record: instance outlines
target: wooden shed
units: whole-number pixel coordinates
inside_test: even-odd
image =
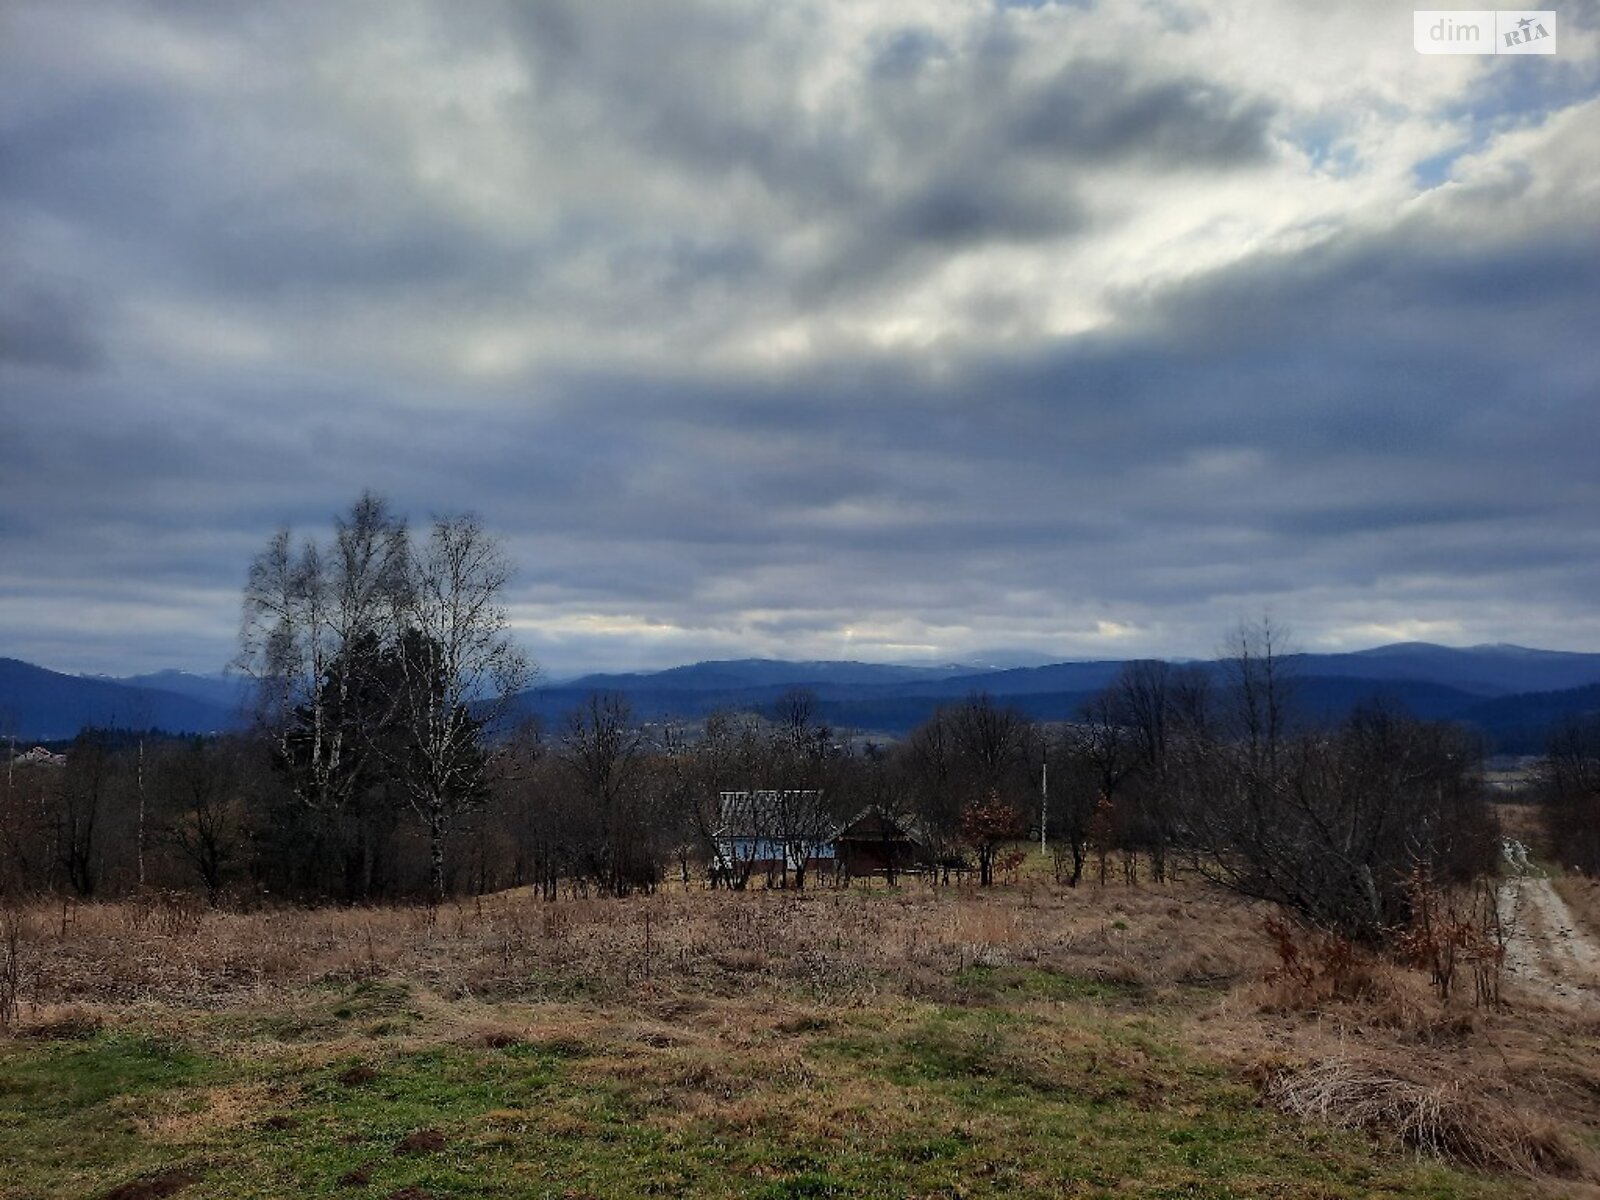
[[[932,858],[923,841],[910,826],[875,808],[868,808],[842,828],[835,837],[834,850],[839,869],[847,878],[875,875],[892,876],[899,873],[932,865]]]

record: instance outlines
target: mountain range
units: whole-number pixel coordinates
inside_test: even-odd
[[[211,733],[241,726],[242,693],[238,681],[172,671],[120,679],[60,674],[16,659],[0,658],[0,738],[35,741],[71,738],[83,727],[164,730],[177,733]]]
[[[704,662],[653,672],[586,675],[531,689],[518,697],[517,710],[555,729],[593,692],[622,695],[640,721],[694,720],[719,710],[763,711],[791,688],[804,687],[816,694],[820,715],[835,726],[897,737],[906,733],[940,705],[983,691],[1041,720],[1070,720],[1083,703],[1115,678],[1123,661],[1084,661],[1020,667],[967,665],[916,666],[854,662],[747,659]],[[1501,753],[1536,753],[1551,725],[1571,715],[1600,711],[1600,654],[1548,651],[1508,645],[1456,648],[1412,641],[1349,653],[1288,655],[1301,711],[1313,718],[1337,718],[1359,704],[1384,698],[1423,718],[1457,720],[1483,730]],[[64,675],[12,659],[0,659],[0,735],[38,741],[66,739],[87,725],[208,733],[242,726],[246,691],[241,679],[170,671],[120,678]],[[1212,661],[1198,666],[1216,672],[1222,668]]]

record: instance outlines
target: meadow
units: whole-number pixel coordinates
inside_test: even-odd
[[[1438,999],[1425,973],[1303,940],[1291,970],[1265,924],[1272,913],[1183,875],[1168,884],[1057,886],[1040,866],[1007,885],[711,892],[696,885],[622,900],[500,894],[441,907],[215,910],[184,896],[30,907],[9,914],[15,1011],[0,1045],[0,1194],[7,1200],[336,1197],[412,1200],[476,1197],[1481,1197],[1594,1195],[1600,1123],[1600,1012],[1507,986],[1500,1009]],[[1579,915],[1600,912],[1587,883],[1557,880]]]

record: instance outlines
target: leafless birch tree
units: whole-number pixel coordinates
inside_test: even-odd
[[[530,680],[531,665],[512,637],[502,597],[512,570],[500,546],[474,515],[436,518],[428,542],[410,557],[404,587],[395,593],[400,642],[393,660],[398,683],[395,707],[402,736],[381,743],[400,759],[397,773],[409,801],[427,827],[430,849],[430,899],[437,903],[445,894],[445,840],[459,814],[487,798],[487,745],[483,734],[495,731],[509,713],[516,695]]]

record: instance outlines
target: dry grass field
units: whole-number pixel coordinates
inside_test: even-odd
[[[1423,1197],[1600,1196],[1593,1147],[1600,1146],[1600,1017],[1509,987],[1503,1011],[1437,1001],[1425,975],[1374,962],[1328,963],[1288,979],[1258,909],[1187,879],[1163,886],[1062,888],[1027,875],[1013,886],[716,893],[695,889],[627,900],[541,900],[513,892],[440,909],[213,912],[176,900],[30,908],[20,916],[18,1012],[0,1047],[0,1196],[9,1200],[356,1197],[894,1196]]]

